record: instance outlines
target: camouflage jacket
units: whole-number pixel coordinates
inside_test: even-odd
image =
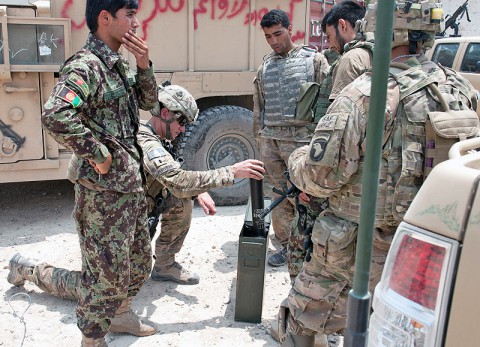
[[[157,87],[152,68],[135,72],[129,69],[128,62],[118,53],[114,52],[104,43],[93,35],[89,34],[86,45],[62,65],[59,80],[44,107],[42,118],[42,124],[47,131],[57,142],[73,151],[74,155],[71,162],[71,176],[74,181],[96,190],[112,190],[122,192],[142,192],[141,150],[136,140],[139,118],[139,108],[147,110],[152,109],[157,101]],[[97,174],[87,160],[103,163],[108,155],[112,154],[112,165],[108,173],[104,175]]]
[[[372,67],[373,56],[372,52],[373,48],[373,43],[355,40],[346,44],[344,52],[340,59],[336,62],[332,72],[332,77],[333,83],[330,96],[330,100],[334,100],[342,90],[344,88],[354,80]]]
[[[165,148],[161,140],[155,133],[151,125],[144,121],[141,121],[139,131],[137,136],[139,144],[142,148],[144,157],[143,158],[144,167],[147,172],[147,188],[146,186],[147,197],[153,198],[165,188],[178,198],[190,198],[207,191],[212,188],[226,186],[230,186],[234,184],[233,170],[230,166],[208,171],[188,171],[181,169],[180,165]]]
[[[310,144],[294,151],[289,159],[289,170],[293,183],[301,190],[318,197],[329,197],[332,210],[334,205],[341,206],[335,214],[345,219],[356,222],[358,217],[366,142],[366,135],[369,112],[371,79],[371,73],[367,72],[358,78],[343,90],[331,105],[327,114],[319,121]],[[408,171],[403,167],[405,158],[413,162],[411,149],[420,151],[417,156],[423,162],[422,144],[415,144],[405,139],[405,133],[410,130],[423,135],[428,112],[440,106],[422,87],[419,92],[428,96],[428,100],[420,100],[416,94],[404,99],[400,104],[402,90],[411,88],[415,84],[424,81],[412,80],[410,85],[400,84],[396,81],[397,75],[390,75],[387,88],[382,155],[376,217],[381,225],[397,225],[399,219],[395,216],[400,205],[394,198],[401,187],[410,188],[422,179],[420,171],[419,177],[408,177],[400,184],[401,172]],[[419,67],[424,71],[423,75],[438,76],[437,81],[445,80],[445,75],[439,67],[422,55],[417,58],[411,58],[404,63],[413,67]],[[406,109],[414,111],[416,117],[406,113]],[[401,200],[407,195],[402,193]],[[472,95],[472,89],[466,93]],[[413,118],[419,119],[413,124]]]
[[[258,68],[254,83],[254,89],[253,98],[254,102],[253,119],[253,132],[254,138],[258,138],[262,129],[260,118],[262,112],[264,112],[264,94],[263,75],[264,63]],[[311,134],[304,126],[300,127],[295,127],[291,126],[289,127],[276,127],[280,129],[277,135],[272,135],[272,138],[294,141],[298,139],[310,138]],[[329,64],[324,54],[316,52],[314,58],[314,81],[320,84],[327,74],[329,69]],[[304,46],[297,46],[288,53],[288,56],[293,56]],[[274,56],[278,59],[282,59],[279,55],[272,51],[264,60],[273,56]],[[298,128],[296,129],[288,129],[290,128]],[[261,136],[266,136],[265,134]]]

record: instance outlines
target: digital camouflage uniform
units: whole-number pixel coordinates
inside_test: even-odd
[[[165,208],[161,217],[161,231],[156,241],[155,250],[156,258],[155,267],[170,265],[174,262],[175,254],[179,252],[183,244],[191,223],[193,202],[192,197],[205,192],[212,188],[234,185],[234,177],[232,167],[228,166],[208,171],[190,171],[182,170],[179,163],[168,153],[163,144],[150,125],[142,121],[138,136],[138,140],[144,152],[143,162],[147,173],[147,199],[150,212],[154,210],[155,199],[159,194],[166,199]]]
[[[161,231],[156,243],[156,253],[159,258],[164,254],[172,256],[180,250],[190,225],[192,214],[192,202],[191,198],[212,188],[233,185],[234,177],[231,166],[223,167],[215,170],[205,171],[186,171],[181,169],[179,164],[166,150],[162,141],[145,121],[141,121],[137,138],[142,147],[147,180],[146,188],[149,211],[153,209],[153,198],[165,188],[172,194],[168,194],[165,210],[162,215]],[[35,264],[27,272],[26,279],[32,282],[44,291],[58,297],[75,300],[80,298],[81,288],[81,272],[58,268],[46,263]]]
[[[303,262],[303,268],[295,280],[288,297],[288,331],[296,335],[313,335],[317,333],[335,333],[345,328],[347,295],[352,287],[358,224],[360,216],[360,205],[371,80],[371,73],[365,73],[344,89],[332,104],[327,113],[318,124],[310,144],[295,151],[290,157],[289,166],[292,181],[301,190],[318,197],[329,197],[330,209],[316,219],[312,234],[313,248],[312,260]],[[445,84],[445,72],[421,55],[409,59],[405,64],[418,68],[412,71],[402,72],[403,78],[391,75],[388,81],[382,156],[374,236],[370,281],[371,291],[379,281],[388,250],[397,226],[423,180],[423,171],[417,168],[423,166],[423,157],[417,150],[425,147],[425,120],[429,110],[441,110],[440,106],[425,90],[425,85],[421,86],[416,93],[403,98],[403,93],[424,82],[427,78],[439,85]],[[457,74],[457,79],[463,87],[464,94],[456,96],[450,106],[454,110],[456,105],[471,107],[474,98],[473,87]],[[450,89],[445,87],[444,92],[450,93]]]
[[[283,175],[287,168],[288,156],[297,148],[309,142],[314,128],[313,122],[296,120],[294,116],[296,103],[302,82],[316,82],[320,84],[329,66],[325,56],[306,46],[297,46],[284,57],[274,52],[270,53],[259,68],[254,83],[254,93],[253,132],[261,158],[264,163],[268,182],[278,188],[287,189],[287,181]],[[291,199],[287,199],[272,211],[272,225],[276,238],[282,246],[287,247],[295,213],[295,202]],[[288,249],[303,249],[303,235],[294,235],[291,241],[292,246]],[[290,253],[287,258],[290,259]]]
[[[124,299],[135,296],[148,276],[151,268],[151,245],[146,223],[146,204],[143,188],[144,177],[141,165],[142,153],[136,140],[139,118],[139,108],[147,110],[152,109],[157,101],[157,88],[152,67],[143,71],[131,71],[126,60],[90,33],[85,46],[62,65],[60,78],[45,106],[42,121],[43,126],[56,141],[73,151],[69,169],[69,178],[75,182],[75,205],[73,215],[76,222],[82,256],[82,265],[77,312],[77,325],[87,338],[102,338],[108,332],[111,319]],[[99,176],[87,160],[103,163],[110,152],[112,156],[112,164],[108,173]]]

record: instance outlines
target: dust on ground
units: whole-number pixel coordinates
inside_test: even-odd
[[[286,266],[276,268],[266,267],[262,322],[257,324],[234,321],[238,246],[239,234],[243,225],[246,206],[219,207],[216,216],[206,216],[197,205],[193,214],[192,226],[177,260],[200,276],[200,284],[193,286],[148,280],[134,301],[133,308],[138,314],[156,327],[158,331],[156,335],[140,338],[123,334],[107,334],[108,346],[229,346],[279,346],[270,336],[270,321],[275,318],[280,303],[288,294],[290,283]],[[76,325],[75,302],[57,298],[42,292],[31,283],[17,288],[10,285],[6,280],[9,260],[16,252],[40,262],[44,261],[59,267],[78,270],[80,266],[80,250],[73,220],[71,216],[74,200],[73,186],[68,180],[56,181],[0,184],[0,346],[80,346],[81,335]],[[269,240],[269,255],[276,251],[277,245]]]

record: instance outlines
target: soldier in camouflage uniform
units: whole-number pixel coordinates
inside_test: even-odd
[[[373,50],[373,43],[364,41],[358,33],[358,22],[365,16],[365,9],[357,3],[353,1],[348,0],[337,3],[327,13],[322,20],[321,27],[326,36],[331,49],[336,51],[342,57],[334,63],[331,68],[330,75],[332,82],[329,99],[334,100],[342,89],[372,66]]]
[[[373,48],[373,44],[356,39],[356,23],[364,17],[366,9],[352,1],[343,1],[333,6],[331,10],[326,14],[322,21],[322,30],[326,33],[329,44],[329,52],[325,54],[331,65],[321,82],[318,100],[316,104],[314,124],[318,123],[319,119],[326,113],[328,107],[336,96],[335,90],[340,90],[371,67],[371,60],[370,55],[366,49],[354,49],[368,47]],[[300,202],[297,206],[293,227],[288,245],[289,263],[288,261],[289,272],[292,279],[299,273],[306,254],[303,246],[304,235],[309,234],[318,215],[328,207],[328,200],[322,197],[314,197],[304,193],[299,195]]]
[[[44,107],[42,123],[47,132],[58,142],[73,151],[72,165],[75,182],[75,206],[73,214],[76,222],[82,257],[82,267],[77,310],[77,324],[82,333],[82,346],[106,346],[105,336],[109,330],[143,336],[154,334],[155,329],[140,322],[139,318],[130,311],[131,300],[137,294],[150,272],[151,266],[151,245],[146,223],[146,206],[143,189],[144,177],[141,163],[142,153],[136,139],[139,123],[139,108],[148,110],[153,108],[157,100],[157,88],[148,52],[148,45],[135,34],[139,23],[136,17],[138,0],[86,0],[86,19],[90,32],[85,46],[62,65],[58,82]],[[136,58],[137,72],[130,70],[127,61],[118,53],[122,44]]]
[[[280,340],[283,346],[314,346],[315,334],[341,332],[345,328],[347,295],[353,284],[357,232],[360,215],[360,200],[365,150],[371,80],[371,73],[367,72],[342,90],[318,124],[310,144],[293,152],[289,159],[289,170],[293,183],[301,190],[316,197],[328,197],[330,206],[328,212],[318,217],[313,227],[312,240],[312,259],[304,262],[301,272],[295,279],[286,304],[281,309],[279,315]],[[427,3],[398,1],[396,5],[392,54],[392,61],[402,68],[400,72],[392,68],[387,89],[387,102],[385,112],[385,129],[375,225],[371,271],[371,290],[378,283],[393,235],[407,208],[423,181],[425,161],[423,155],[426,145],[427,112],[432,111],[444,111],[443,107],[426,89],[426,85],[437,86],[452,110],[467,109],[478,132],[478,119],[472,110],[476,107],[475,91],[471,84],[454,71],[445,69],[427,60],[423,53],[423,49],[430,46],[439,27],[441,6],[440,0],[431,0]],[[376,4],[370,4],[363,25],[364,33],[375,32],[375,14]],[[453,119],[446,127],[460,137],[465,134],[465,127],[471,127],[462,119]],[[454,85],[456,93],[451,92]]]
[[[257,160],[248,160],[214,170],[198,172],[181,170],[179,163],[165,150],[165,143],[161,140],[173,140],[186,129],[184,124],[195,121],[198,111],[195,100],[191,94],[180,86],[168,85],[160,88],[158,98],[159,102],[158,107],[151,111],[153,117],[147,122],[141,124],[138,139],[144,153],[143,163],[147,172],[147,199],[151,217],[156,207],[163,201],[165,207],[161,217],[161,231],[156,241],[155,248],[156,260],[152,271],[151,278],[158,281],[170,280],[183,284],[196,284],[200,281],[197,275],[189,272],[175,261],[175,254],[179,252],[182,246],[189,229],[192,217],[193,197],[197,196],[198,201],[206,213],[211,215],[215,214],[215,204],[206,191],[212,188],[233,185],[235,178],[248,178],[263,179],[263,163]]]
[[[283,174],[287,169],[288,156],[297,148],[309,142],[314,128],[313,119],[296,119],[295,114],[296,101],[299,95],[300,86],[306,82],[315,82],[320,83],[328,67],[328,63],[324,55],[307,46],[297,46],[291,41],[292,27],[287,14],[283,11],[274,9],[263,16],[260,24],[263,30],[267,41],[273,50],[264,60],[263,64],[259,67],[254,83],[254,116],[253,133],[262,159],[265,163],[268,181],[275,186],[287,190],[287,182]],[[268,263],[272,266],[281,266],[287,262],[287,245],[291,233],[295,210],[295,202],[287,199],[272,211],[272,225],[276,238],[282,246],[282,250],[268,259]],[[293,248],[302,248],[303,239],[300,234],[292,239],[299,244]]]
[[[155,212],[155,206],[159,198],[165,198],[165,204],[161,218],[161,231],[156,241],[156,260],[152,275],[153,280],[172,280],[186,284],[194,284],[192,276],[175,261],[175,255],[180,249],[190,226],[192,215],[193,196],[207,194],[199,202],[205,212],[211,215],[215,214],[215,205],[206,191],[211,188],[234,185],[234,178],[246,178],[263,179],[263,163],[257,160],[248,160],[214,170],[199,172],[182,170],[179,165],[165,148],[166,144],[164,140],[172,140],[185,130],[185,125],[195,120],[198,110],[196,103],[192,95],[182,87],[174,85],[160,87],[158,95],[159,102],[151,112],[153,116],[148,122],[141,121],[137,137],[143,151],[143,160],[147,175],[146,188],[149,215]],[[9,265],[10,269],[7,279],[9,283],[18,286],[23,285],[28,279],[44,291],[61,298],[81,299],[81,272],[57,268],[46,263],[37,264],[17,253],[11,259]],[[118,317],[111,321],[118,321]],[[121,325],[117,322],[116,327]]]

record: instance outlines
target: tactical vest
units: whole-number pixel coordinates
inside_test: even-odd
[[[263,66],[264,105],[264,109],[263,124],[269,126],[303,125],[310,122],[295,119],[296,102],[298,97],[301,84],[305,82],[314,82],[314,56],[316,51],[306,46],[302,46],[293,56],[288,56],[284,58],[277,55],[272,55],[268,57]]]
[[[330,55],[329,63],[331,64],[329,72],[320,85],[314,83],[310,83],[301,88],[301,93],[297,102],[297,119],[307,119],[305,110],[310,108],[312,111],[312,123],[316,125],[321,118],[326,114],[328,108],[331,104],[330,96],[333,86],[333,71],[342,57],[338,55],[335,60],[334,55]],[[354,40],[345,45],[344,53],[356,48],[361,48],[367,50],[372,57],[374,45],[372,42]]]
[[[475,102],[470,96],[469,87],[454,71],[441,68],[431,62],[424,65],[429,72],[428,76],[419,66],[412,68],[398,64],[390,69],[391,77],[396,80],[399,90],[397,112],[392,124],[386,131],[384,138],[375,221],[375,227],[396,226],[401,221],[429,171],[425,169],[425,164],[433,166],[427,156],[436,157],[437,162],[447,158],[446,152],[454,142],[477,135],[479,128],[479,121],[475,111],[471,110]],[[360,201],[362,190],[362,176],[364,164],[363,156],[359,164],[359,169],[339,192],[330,198],[330,206],[336,215],[347,220],[358,223],[360,218]],[[433,146],[428,145],[427,137],[429,126],[433,129]]]

